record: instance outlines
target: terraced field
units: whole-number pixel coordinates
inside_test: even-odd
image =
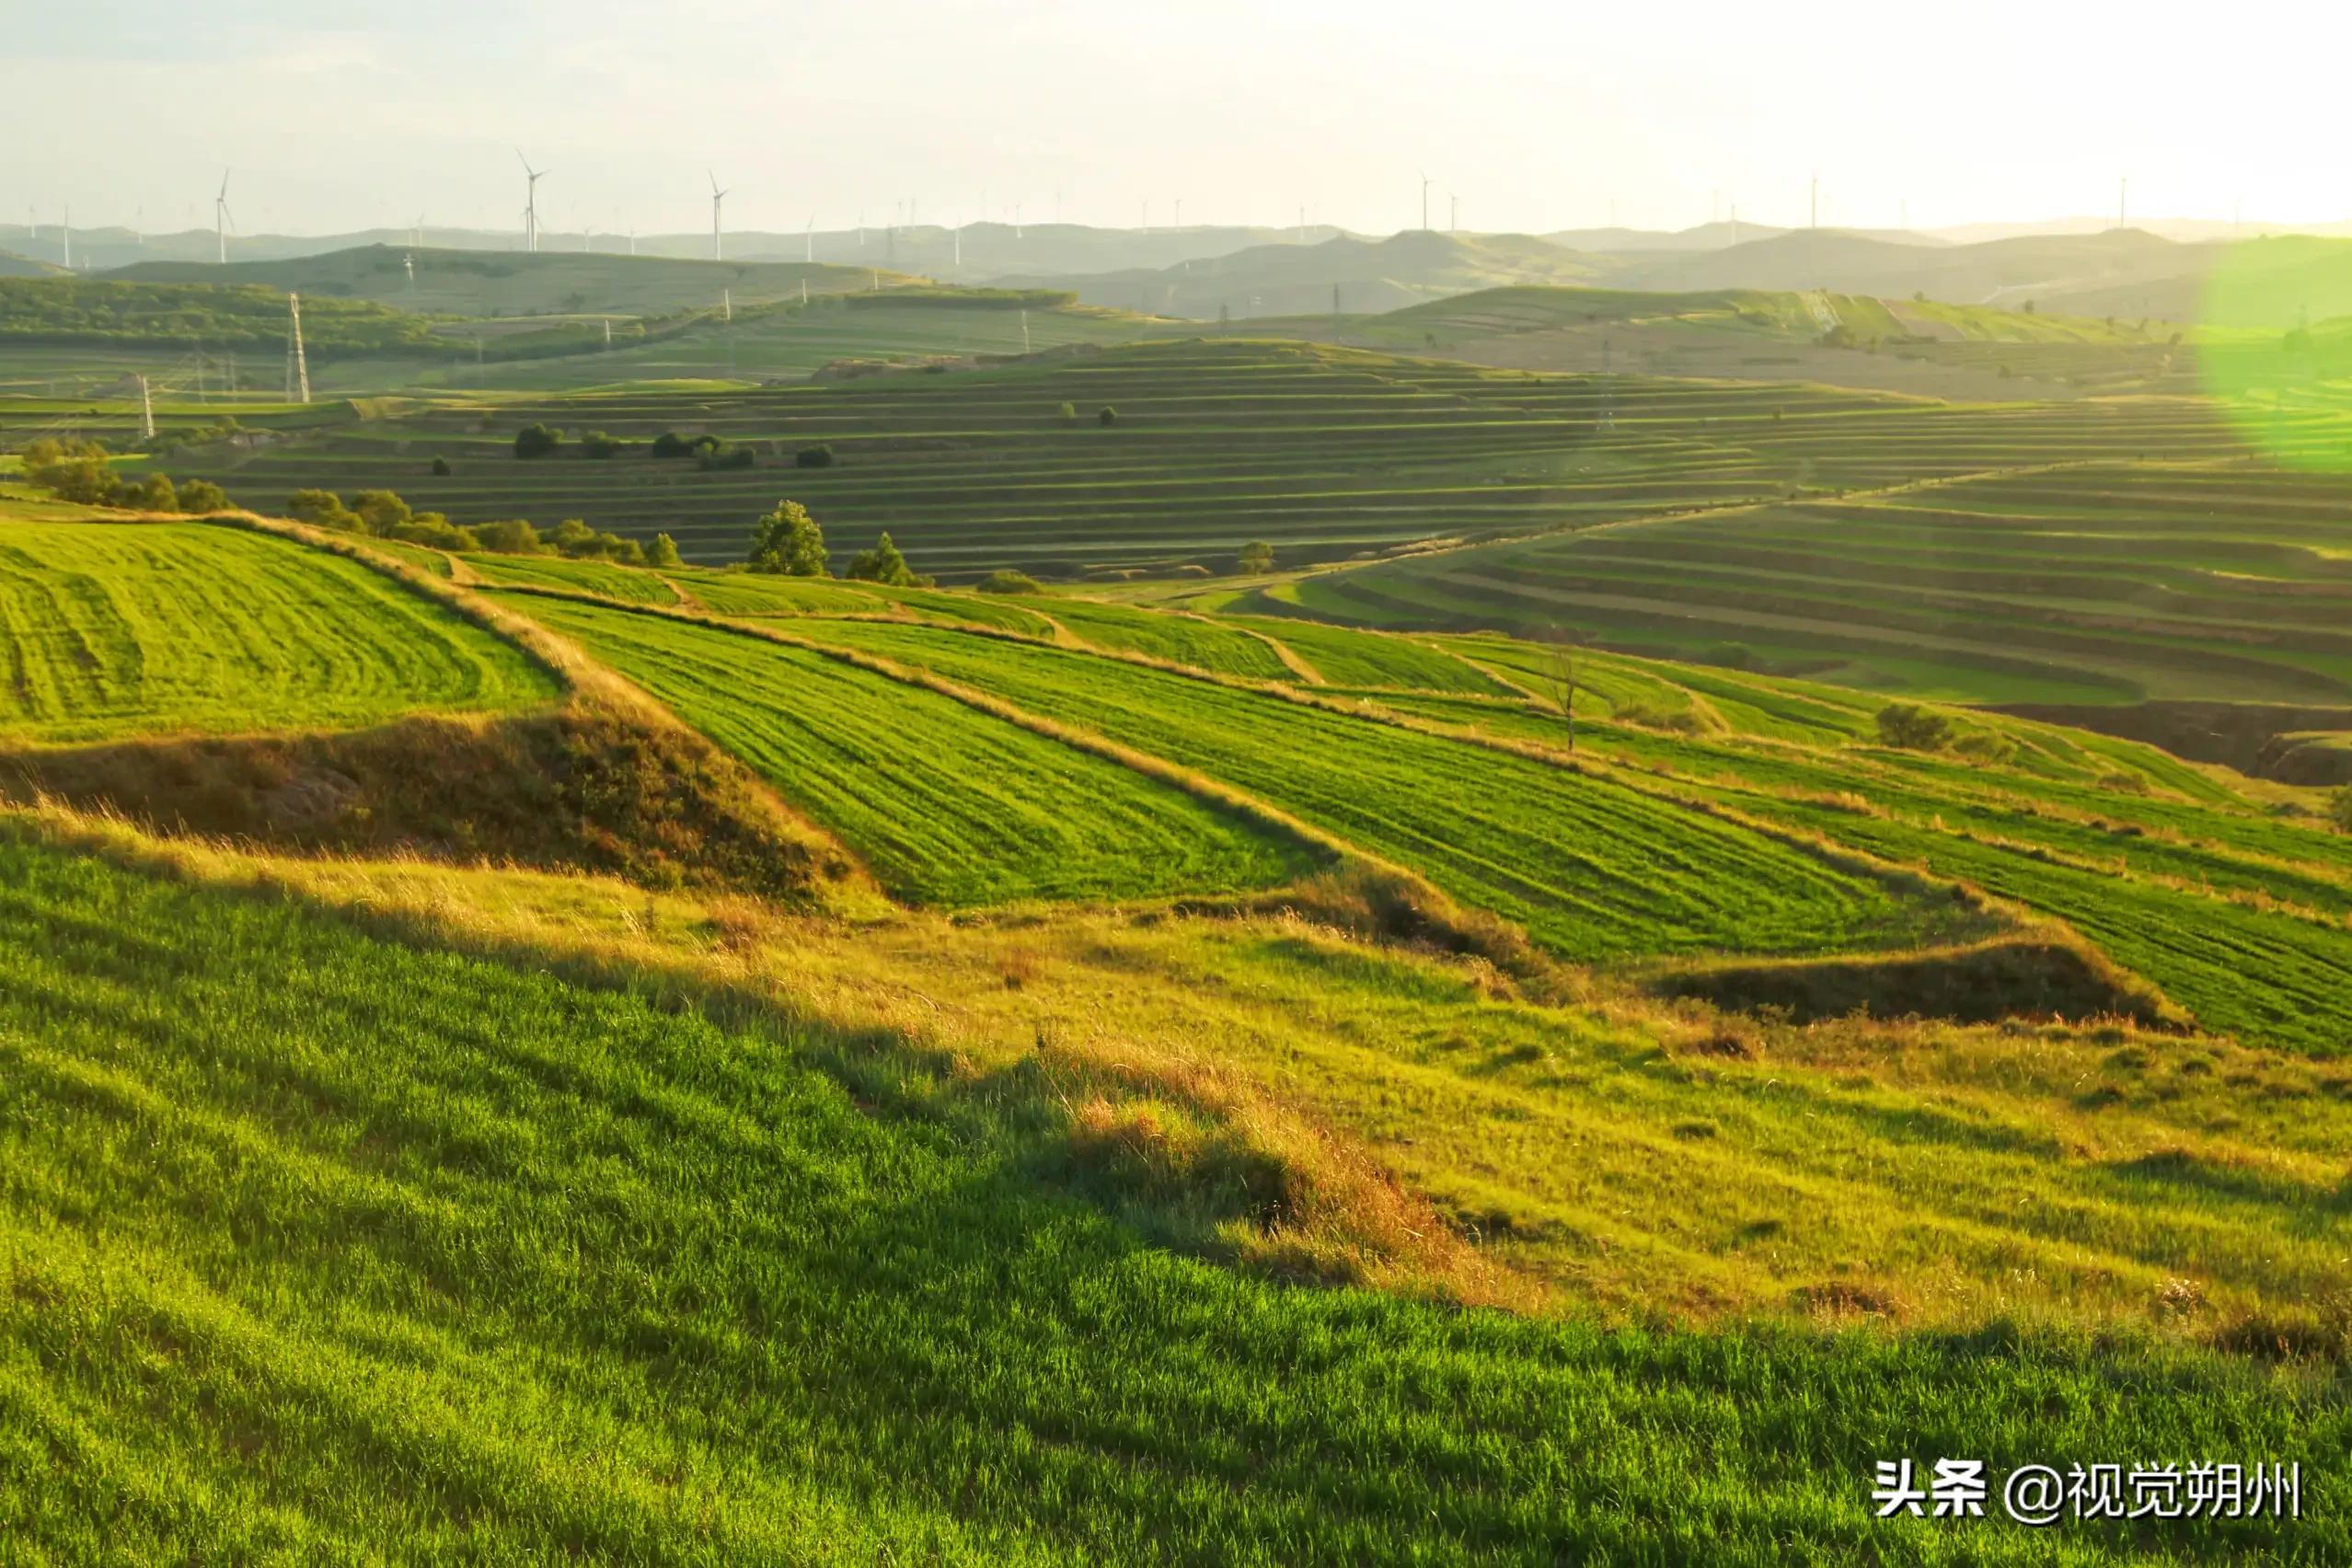
[[[1311,853],[1166,785],[943,698],[806,651],[727,631],[584,604],[535,596],[515,605],[583,644],[752,765],[811,816],[838,835],[893,892],[917,901],[957,906],[1028,899],[1137,897],[1228,892],[1286,882],[1314,863]]]
[[[1223,780],[1372,853],[1418,871],[1458,899],[1517,922],[1555,951],[1583,959],[1704,951],[1770,952],[1865,948],[1916,938],[1927,917],[1868,878],[1837,870],[1794,848],[1598,780],[1447,740],[1086,653],[1028,647],[955,632],[862,622],[812,623],[803,633],[889,657],[998,695],[1021,708]]]
[[[90,741],[144,732],[218,732],[361,726],[407,712],[500,712],[553,699],[556,679],[513,647],[363,566],[260,535],[214,525],[21,521],[0,505],[0,646],[7,680],[0,688],[0,741],[43,744]]]
[[[2329,704],[2352,695],[2352,481],[2241,466],[2093,466],[1922,487],[1889,495],[1689,517],[1446,553],[1305,580],[1279,594],[1286,609],[1388,626],[1479,626],[1533,632],[1555,625],[1612,646],[1704,658],[1735,645],[1768,665],[1855,686],[1966,699],[2123,702],[2155,698]]]

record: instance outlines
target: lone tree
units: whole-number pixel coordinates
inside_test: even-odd
[[[804,469],[827,468],[835,465],[836,455],[829,444],[822,443],[798,450],[795,455],[795,467]]]
[[[658,533],[647,551],[648,565],[659,569],[677,568],[684,564],[672,536],[666,533]]]
[[[1568,752],[1574,754],[1576,741],[1574,703],[1579,688],[1579,672],[1576,655],[1578,647],[1573,632],[1556,623],[1547,626],[1542,640],[1547,647],[1543,661],[1543,678],[1548,696],[1555,702],[1564,719]]]
[[[2338,832],[2352,834],[2352,784],[2346,784],[2337,789],[2331,799],[2330,818]]]
[[[1875,718],[1881,743],[1891,747],[1926,751],[1940,750],[1953,740],[1953,723],[1945,715],[1914,705],[1895,703],[1882,709]]]
[[[752,571],[792,576],[819,577],[825,576],[828,554],[819,525],[801,503],[786,499],[757,523],[747,562]]]
[[[1274,551],[1270,543],[1262,540],[1251,542],[1244,546],[1237,557],[1237,564],[1242,572],[1253,574],[1264,573],[1271,571],[1274,563]]]
[[[1111,427],[1117,423],[1119,417],[1115,408],[1105,405],[1097,415],[1099,424],[1103,427]]]
[[[849,580],[870,582],[890,586],[909,587],[925,585],[928,581],[913,571],[887,532],[883,532],[872,548],[859,552],[853,557],[845,575]]]
[[[560,432],[544,423],[535,423],[518,431],[513,442],[513,454],[519,459],[532,459],[552,455],[560,444],[563,439]]]

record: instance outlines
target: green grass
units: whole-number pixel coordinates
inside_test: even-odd
[[[1419,640],[1293,619],[1228,617],[1285,644],[1330,685],[1345,687],[1410,689],[1504,696],[1507,688],[1469,662]]]
[[[2122,702],[2158,698],[2322,704],[2352,700],[2352,529],[2342,521],[2352,490],[2346,479],[2241,467],[2193,468],[2145,466],[1988,478],[1871,499],[1723,513],[1462,550],[1304,580],[1291,594],[1299,610],[1333,618],[1396,626],[1480,626],[1528,632],[1554,624],[1616,647],[1702,658],[1740,646],[1770,668],[1893,692],[1974,701]]]
[[[0,739],[49,744],[139,734],[357,727],[409,712],[496,712],[554,699],[557,681],[516,649],[363,565],[263,536],[220,525],[0,521],[0,608],[6,681],[0,688]]]
[[[917,628],[812,622],[807,634],[883,654],[995,693],[1025,709],[1223,780],[1375,854],[1421,872],[1455,897],[1517,922],[1553,950],[1583,959],[1712,950],[1765,952],[1864,947],[1915,934],[1921,917],[1871,880],[1833,869],[1792,847],[1608,783],[1474,746],[1100,657]]]
[[[2008,1465],[2143,1458],[2301,1459],[2306,1522],[2069,1530],[2068,1560],[2332,1558],[2352,1550],[2338,1503],[2346,1436],[2334,1384],[2178,1352],[2008,1330],[1974,1337],[1622,1328],[1438,1309],[1372,1293],[1270,1284],[1169,1252],[1066,1182],[1057,1135],[1020,1092],[962,1092],[922,1052],[813,1024],[727,1026],[648,997],[384,941],[295,904],[150,880],[0,836],[0,1534],[65,1560],[583,1558],[662,1562],[856,1557],[997,1562],[1629,1561],[2046,1562],[2052,1543],[2003,1525],[1876,1525],[1865,1501],[1874,1459],[1964,1451]]]
[[[1025,899],[1142,897],[1231,891],[1282,882],[1307,870],[1313,857],[1173,788],[943,698],[813,653],[736,633],[601,606],[535,597],[515,606],[571,635],[759,771],[813,818],[839,836],[891,891],[917,901],[961,906]]]
[[[1140,610],[1097,601],[1059,598],[1026,602],[1085,643],[1105,650],[1139,653],[1199,669],[1262,681],[1280,681],[1297,678],[1279,655],[1261,638],[1239,628],[1180,615]]]
[[[655,572],[592,559],[575,559],[548,556],[516,556],[472,552],[465,557],[466,562],[478,576],[494,584],[562,588],[646,604],[676,605],[678,596]]]

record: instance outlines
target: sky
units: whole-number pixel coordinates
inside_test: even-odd
[[[516,228],[524,193],[516,147],[550,172],[539,189],[542,225],[559,231],[696,232],[709,225],[709,169],[727,187],[730,230],[827,228],[896,221],[1051,220],[1115,225],[1188,223],[1334,224],[1370,234],[1419,225],[1422,174],[1438,227],[1457,199],[1464,229],[1539,233],[1608,224],[1679,228],[1721,215],[1795,225],[1817,172],[1824,223],[1866,228],[2112,214],[2126,174],[2135,215],[2312,225],[2352,216],[2352,172],[2341,164],[2337,74],[2352,28],[2329,6],[2013,4],[1633,5],[1174,0],[1146,6],[1056,0],[705,0],[686,6],[592,0],[0,0],[0,222],[55,222],[69,202],[75,226],[206,227],[224,168],[243,232],[328,233],[409,224]]]

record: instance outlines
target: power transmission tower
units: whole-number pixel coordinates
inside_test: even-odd
[[[287,365],[287,401],[307,404],[311,399],[302,330],[298,294],[289,294],[290,313]]]

